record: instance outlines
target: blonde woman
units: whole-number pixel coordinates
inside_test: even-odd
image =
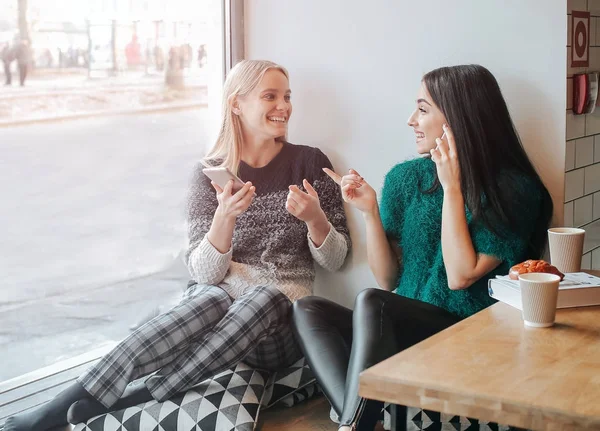
[[[225,83],[222,127],[215,146],[204,159],[203,164],[228,167],[245,181],[245,185],[234,194],[231,181],[222,189],[207,178],[199,165],[194,176],[189,199],[189,235],[188,266],[193,279],[179,304],[140,327],[76,381],[73,385],[33,412],[12,417],[6,422],[5,431],[44,430],[69,423],[78,423],[106,411],[120,409],[155,399],[161,402],[213,375],[244,361],[252,366],[274,370],[290,365],[302,356],[293,336],[290,317],[293,302],[311,293],[315,273],[314,262],[331,271],[337,270],[344,262],[350,243],[342,201],[337,185],[326,178],[322,168],[332,168],[328,158],[318,149],[286,142],[287,127],[292,111],[288,72],[273,62],[247,60],[239,63],[230,72]],[[154,372],[142,385],[128,386],[131,381]]]

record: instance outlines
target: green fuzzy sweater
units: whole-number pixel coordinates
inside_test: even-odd
[[[441,226],[443,191],[441,187],[431,194],[420,192],[431,187],[435,181],[436,167],[430,158],[420,158],[397,164],[386,176],[382,192],[380,208],[383,225],[387,235],[395,240],[402,251],[402,267],[395,292],[400,295],[432,304],[445,309],[461,318],[467,317],[496,302],[488,296],[487,282],[498,274],[507,275],[511,266],[533,256],[526,256],[527,245],[534,230],[539,228],[536,224],[542,205],[542,191],[532,180],[522,176],[505,177],[503,184],[514,192],[514,204],[526,210],[518,212],[518,232],[510,231],[506,226],[495,226],[495,230],[501,233],[502,237],[495,234],[480,222],[473,222],[470,212],[466,209],[467,220],[475,252],[494,256],[503,261],[499,266],[466,289],[454,291],[449,289],[443,260],[441,244]]]

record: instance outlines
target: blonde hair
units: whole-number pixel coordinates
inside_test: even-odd
[[[271,61],[259,60],[242,60],[230,70],[225,81],[223,91],[222,122],[218,137],[214,146],[203,159],[203,162],[215,166],[227,167],[236,175],[241,158],[243,139],[240,117],[232,112],[232,101],[239,96],[246,96],[258,85],[267,71],[273,69],[281,71],[289,80],[289,74],[285,68]],[[287,136],[282,136],[275,140],[285,140]]]

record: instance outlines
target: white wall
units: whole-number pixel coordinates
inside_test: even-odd
[[[499,81],[518,129],[528,151],[542,175],[556,202],[557,222],[562,221],[564,180],[565,98],[566,0],[491,1],[471,0],[431,0],[420,2],[404,0],[319,0],[284,1],[277,0],[245,0],[246,58],[273,60],[287,67],[291,75],[294,109],[289,136],[291,142],[317,146],[324,150],[339,172],[354,167],[379,191],[385,173],[396,163],[415,155],[414,133],[405,123],[413,108],[422,74],[439,66],[467,63],[479,63],[489,68]],[[344,272],[332,275],[320,271],[315,292],[350,306],[358,290],[376,285],[366,265],[364,226],[360,216],[355,210],[347,210],[354,242],[354,252]]]

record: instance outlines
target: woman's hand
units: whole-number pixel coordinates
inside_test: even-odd
[[[444,123],[443,128],[446,137],[446,141],[439,138],[436,139],[437,147],[430,151],[431,157],[435,163],[439,180],[442,187],[445,192],[451,189],[461,190],[460,175],[460,169],[454,137],[451,129]]]
[[[304,178],[303,184],[307,192],[303,192],[297,185],[289,185],[289,191],[286,202],[286,208],[289,213],[298,219],[308,224],[308,225],[322,223],[327,224],[327,218],[324,212],[321,208],[319,198],[317,193],[308,181]]]
[[[210,182],[217,193],[218,206],[215,215],[218,215],[226,219],[236,219],[241,214],[247,210],[251,203],[254,197],[255,188],[251,182],[246,182],[244,186],[235,193],[232,194],[233,180],[229,180],[223,189],[214,182]]]
[[[333,171],[325,167],[323,171],[339,185],[340,185],[343,199],[362,212],[367,214],[372,213],[377,209],[377,195],[374,189],[365,181],[363,177],[359,175],[357,171],[350,169],[348,174],[342,177]]]

